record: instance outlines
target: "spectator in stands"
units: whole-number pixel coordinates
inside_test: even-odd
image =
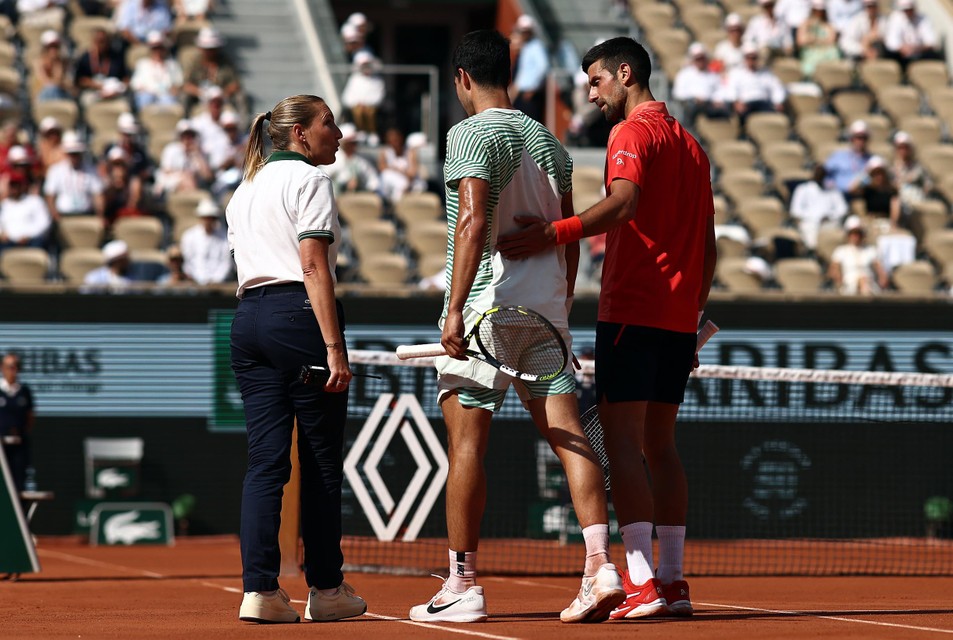
[[[514,107],[536,120],[542,122],[544,117],[545,103],[545,81],[550,68],[549,56],[543,43],[535,34],[537,26],[535,21],[530,15],[522,15],[517,19],[511,43],[517,50],[513,72],[513,81],[510,91]]]
[[[841,55],[837,45],[837,31],[828,19],[826,7],[826,0],[812,0],[810,16],[797,27],[796,40],[800,56],[802,73],[806,79],[811,79],[817,66],[821,62],[840,59]]]
[[[205,27],[198,32],[195,44],[201,50],[201,55],[186,73],[185,92],[188,96],[186,108],[190,109],[203,98],[203,94],[210,86],[217,86],[222,90],[225,100],[239,109],[239,95],[241,91],[241,83],[237,72],[222,50],[224,41],[218,31],[211,27]]]
[[[898,131],[893,138],[894,150],[894,160],[892,171],[899,193],[901,209],[901,215],[910,215],[913,205],[922,201],[933,189],[933,184],[927,172],[917,160],[913,141],[909,134],[903,131]]]
[[[866,215],[871,217],[889,220],[889,227],[895,229],[899,227],[901,211],[899,195],[898,191],[891,180],[885,160],[881,157],[874,155],[867,161],[864,174],[855,179],[851,186],[850,194],[864,202]]]
[[[373,50],[367,45],[365,36],[361,32],[358,27],[350,23],[345,23],[341,28],[340,32],[345,51],[350,62],[353,62],[357,54],[363,52],[373,56]]]
[[[0,249],[11,247],[30,247],[45,248],[48,241],[52,220],[46,204],[40,196],[29,193],[30,184],[27,175],[19,171],[13,171],[8,178],[7,194],[0,203]]]
[[[791,28],[793,28],[774,15],[775,0],[757,0],[763,11],[752,17],[749,21],[743,37],[744,43],[754,45],[759,52],[763,52],[768,60],[776,56],[789,56],[793,54],[794,45]]]
[[[173,286],[195,284],[191,278],[184,270],[184,257],[180,249],[177,245],[170,245],[166,251],[166,257],[168,264],[168,271],[157,279],[157,285],[164,286]]]
[[[352,123],[344,123],[339,126],[342,136],[340,143],[340,147],[336,153],[335,162],[324,169],[332,181],[336,195],[348,192],[366,191],[377,192],[380,187],[380,181],[377,170],[372,163],[357,152],[357,129]]]
[[[42,181],[38,171],[38,163],[36,159],[27,147],[17,145],[10,149],[7,156],[7,165],[0,176],[0,197],[6,197],[8,193],[8,183],[12,174],[19,173],[23,175],[27,182],[27,193],[35,195],[39,194]]]
[[[863,11],[855,15],[851,18],[842,32],[839,41],[839,45],[844,55],[856,61],[871,60],[883,57],[885,53],[884,42],[887,20],[880,12],[878,0],[863,0]]]
[[[104,245],[102,249],[104,265],[93,270],[86,274],[82,291],[85,293],[98,291],[121,292],[127,289],[132,282],[128,275],[131,263],[128,244],[121,240],[113,240]]]
[[[772,14],[779,20],[796,32],[797,28],[810,16],[811,10],[812,0],[777,0]]]
[[[232,156],[232,151],[221,120],[225,112],[224,94],[220,87],[212,86],[205,91],[204,98],[205,109],[199,114],[194,116],[191,120],[200,137],[200,143],[213,171],[218,171],[224,162]]]
[[[215,180],[212,186],[212,192],[218,199],[227,192],[235,189],[242,180],[242,170],[247,141],[247,135],[239,125],[238,115],[231,111],[225,111],[221,117],[220,122],[225,133],[228,153],[216,172]]]
[[[888,287],[888,276],[878,260],[876,248],[865,243],[866,231],[861,220],[856,216],[850,216],[845,223],[848,240],[846,244],[838,246],[832,253],[828,274],[837,290],[843,294],[856,295],[870,295]]]
[[[848,205],[842,193],[832,184],[827,182],[827,171],[821,163],[814,167],[811,180],[802,183],[795,188],[792,194],[790,204],[790,214],[797,224],[805,246],[812,250],[816,248],[819,230],[822,226],[839,225],[848,212]]]
[[[169,32],[172,26],[172,17],[168,6],[164,0],[126,0],[117,8],[115,16],[116,26],[123,39],[129,44],[145,43],[150,32],[157,31],[164,36]]]
[[[723,100],[721,76],[709,69],[708,50],[699,42],[695,42],[688,49],[689,62],[677,73],[673,84],[672,95],[675,100],[679,101],[683,109],[683,121],[692,127],[698,114],[703,114],[709,117],[729,117],[732,113]]]
[[[21,491],[27,489],[25,485],[31,460],[30,438],[35,424],[34,399],[31,389],[18,379],[21,367],[21,357],[12,351],[2,356],[2,377],[0,377],[0,437],[19,437],[19,443],[2,444],[2,450],[7,459],[11,476],[16,490]]]
[[[424,190],[426,185],[419,175],[419,168],[417,150],[406,148],[404,134],[398,128],[389,128],[385,135],[385,145],[378,154],[378,169],[380,173],[381,191],[384,198],[393,204],[400,200],[408,191],[419,192]]]
[[[732,104],[743,125],[747,116],[752,113],[770,111],[783,112],[786,93],[784,86],[775,74],[769,70],[760,66],[759,59],[759,48],[750,42],[743,45],[744,67],[733,69],[727,76],[724,91],[724,100]]]
[[[895,59],[905,68],[910,62],[922,59],[934,59],[940,56],[940,43],[931,22],[917,12],[915,0],[897,0],[896,8],[890,15],[887,21],[884,43],[888,57]]]
[[[104,223],[108,231],[118,219],[126,217],[136,217],[145,215],[142,204],[143,191],[141,178],[132,173],[130,159],[124,150],[118,146],[114,146],[106,153],[106,174],[103,194],[104,202]]]
[[[195,190],[209,186],[214,176],[206,157],[201,148],[197,132],[189,119],[177,122],[176,130],[180,138],[167,144],[163,150],[159,169],[156,173],[154,191],[157,196],[164,196],[175,192]]]
[[[369,144],[376,145],[377,133],[377,113],[385,97],[385,84],[383,79],[377,72],[377,61],[371,53],[359,52],[354,56],[353,69],[348,79],[341,96],[342,104],[349,110],[352,120],[359,130],[367,136]]]
[[[66,159],[66,155],[62,145],[63,131],[62,127],[56,118],[52,116],[47,116],[42,119],[38,126],[39,136],[37,143],[37,153],[40,163],[40,174],[45,176],[52,166]]]
[[[173,0],[173,11],[177,25],[193,22],[203,23],[207,21],[207,17],[214,9],[214,0]]]
[[[133,114],[127,112],[119,115],[117,122],[118,140],[107,145],[104,151],[104,160],[113,149],[118,148],[125,152],[131,174],[143,181],[151,180],[151,175],[153,167],[153,163],[149,156],[147,151],[138,139],[140,128]],[[102,174],[106,173],[104,164]]]
[[[829,156],[824,165],[828,175],[838,189],[846,196],[850,191],[854,182],[864,175],[867,163],[872,157],[868,148],[869,142],[869,130],[867,124],[861,120],[857,120],[850,126],[849,133],[850,148],[835,151]]]
[[[96,215],[103,219],[104,213],[103,184],[93,168],[85,160],[86,146],[75,132],[70,131],[63,134],[63,150],[68,156],[48,169],[43,191],[54,221],[59,221],[62,216],[83,215]]]
[[[370,24],[365,14],[360,12],[354,12],[349,15],[344,24],[346,24],[354,27],[362,37],[366,38],[370,29]]]
[[[125,57],[118,47],[113,46],[111,35],[104,29],[96,28],[93,32],[90,46],[78,59],[74,72],[76,85],[80,92],[80,101],[83,106],[87,106],[99,100],[103,82],[108,78],[113,78],[124,83],[129,83],[129,71],[126,65]]]
[[[224,283],[231,276],[234,266],[229,247],[225,228],[220,219],[221,210],[211,199],[204,199],[197,207],[196,214],[199,218],[199,224],[191,227],[184,232],[180,242],[180,246],[184,260],[184,271],[198,284]]]
[[[742,39],[745,27],[742,17],[736,13],[731,13],[726,16],[724,23],[726,38],[718,42],[713,52],[714,63],[716,68],[712,69],[726,73],[743,66],[744,58],[742,51]]]
[[[862,0],[825,0],[828,17],[829,22],[838,33],[842,33],[847,27],[851,19],[862,12]]]
[[[62,50],[62,42],[58,33],[52,29],[42,32],[41,39],[41,50],[32,63],[31,74],[31,94],[37,101],[60,100],[72,98],[73,88],[72,82],[67,72],[67,62]]]
[[[134,96],[136,107],[139,111],[148,105],[174,105],[178,103],[178,99],[184,80],[182,70],[178,62],[169,54],[163,33],[153,31],[148,34],[146,41],[149,47],[149,55],[137,61],[130,83]]]
[[[0,169],[7,170],[7,157],[10,150],[15,146],[20,146],[19,133],[19,124],[16,118],[11,118],[0,124]]]

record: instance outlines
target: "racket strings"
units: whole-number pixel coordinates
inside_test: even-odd
[[[550,324],[534,316],[515,310],[504,309],[486,317],[479,327],[479,340],[488,353],[498,361],[516,370],[539,375],[555,374],[563,370],[566,363],[566,355],[562,347],[562,340]]]
[[[589,441],[591,447],[603,469],[606,489],[610,490],[610,480],[608,455],[605,446],[603,429],[599,419],[598,406],[594,405],[587,410],[580,418],[583,430]]]

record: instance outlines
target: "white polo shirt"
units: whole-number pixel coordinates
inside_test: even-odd
[[[328,259],[331,275],[334,280],[340,225],[331,180],[323,170],[310,164],[303,155],[289,151],[273,152],[252,181],[245,180],[237,188],[226,209],[229,247],[234,256],[239,284],[237,294],[240,299],[246,289],[275,284],[304,281],[299,249],[299,242],[305,238],[326,238],[330,240]]]

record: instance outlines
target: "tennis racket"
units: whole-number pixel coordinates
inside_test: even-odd
[[[592,449],[603,469],[606,490],[610,489],[609,459],[605,447],[603,429],[599,420],[598,405],[592,405],[580,418],[583,430],[589,441]],[[700,351],[710,338],[719,331],[719,327],[709,320],[698,332],[696,343],[696,353]]]
[[[465,338],[470,347],[465,351],[469,357],[478,359],[513,377],[530,382],[552,380],[564,370],[568,361],[568,350],[564,341],[555,327],[537,312],[521,306],[503,306],[490,309],[481,315]],[[440,343],[417,345],[402,345],[397,348],[396,354],[399,359],[442,356],[448,354]]]

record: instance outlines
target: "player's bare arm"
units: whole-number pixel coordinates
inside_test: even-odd
[[[442,333],[441,342],[448,355],[457,359],[465,360],[467,343],[464,339],[466,333],[463,318],[463,311],[480,264],[488,231],[487,217],[486,213],[490,187],[489,181],[476,178],[462,178],[459,184],[459,212],[454,235],[454,245],[452,277],[446,317]]]
[[[612,182],[611,193],[603,200],[597,203],[578,216],[582,226],[582,238],[602,234],[620,224],[634,219],[638,205],[640,190],[639,186],[632,182],[624,179],[617,179]],[[522,259],[549,249],[557,244],[557,233],[554,225],[534,216],[516,216],[516,223],[528,225],[523,229],[499,238],[496,246],[507,259]]]

